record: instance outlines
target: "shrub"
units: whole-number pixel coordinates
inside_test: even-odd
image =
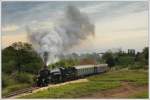
[[[16,84],[18,82],[16,80],[12,78],[8,75],[7,74],[3,74],[2,77],[2,88],[4,88],[10,85]]]
[[[2,62],[2,67],[3,65],[2,70],[2,71],[8,73],[12,73],[15,68],[16,64],[17,63],[13,60],[9,60],[8,62],[7,60],[7,63]]]
[[[32,84],[33,82],[33,75],[32,75],[28,73],[23,72],[21,73],[17,73],[15,77],[18,82],[23,83],[28,83]]]
[[[127,65],[134,64],[134,59],[136,58],[129,56],[122,56],[120,57],[119,57],[118,61],[118,65]]]
[[[129,65],[128,68],[132,70],[133,68],[133,70],[136,69],[141,69],[145,67],[140,63],[136,63],[132,65]]]

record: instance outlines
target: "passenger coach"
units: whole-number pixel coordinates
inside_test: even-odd
[[[77,72],[77,76],[80,77],[89,75],[94,74],[102,73],[107,71],[108,69],[108,65],[106,64],[100,64],[98,65],[86,65],[74,66]]]

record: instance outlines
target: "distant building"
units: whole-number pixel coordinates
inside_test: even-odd
[[[131,55],[135,55],[135,49],[128,49],[128,54]]]

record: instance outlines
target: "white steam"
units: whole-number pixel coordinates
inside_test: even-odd
[[[87,37],[91,35],[91,36],[94,35],[94,24],[92,24],[89,20],[88,16],[85,16],[87,15],[81,13],[78,9],[72,6],[68,6],[66,9],[64,17],[59,25],[54,27],[54,29],[50,31],[43,30],[37,31],[32,32],[30,28],[30,31],[28,30],[30,34],[29,33],[29,38],[31,42],[37,51],[41,56],[44,60],[44,53],[47,52],[48,54],[48,61],[46,61],[44,62],[48,63],[46,64],[55,62],[55,60],[59,58],[59,55],[65,52],[71,48],[72,47],[80,43],[82,41],[80,40],[85,40]]]

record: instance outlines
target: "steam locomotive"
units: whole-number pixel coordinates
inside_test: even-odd
[[[74,80],[82,77],[89,76],[89,75],[102,73],[108,71],[108,69],[109,69],[107,64],[100,64],[98,65],[84,65],[76,66],[65,68],[63,67],[57,68],[50,70],[46,67],[43,68],[39,73],[36,80],[36,85],[40,87],[47,86],[49,84],[54,84],[67,81],[72,80]]]

